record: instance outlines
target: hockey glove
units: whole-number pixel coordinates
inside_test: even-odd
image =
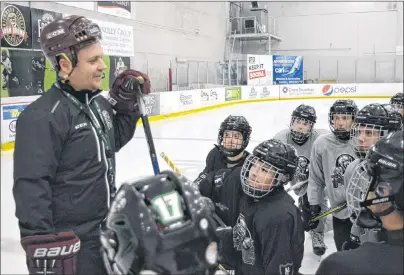
[[[319,224],[319,220],[312,222],[311,220],[313,219],[321,213],[321,206],[319,205],[310,205],[310,207],[303,210],[302,213],[303,222],[305,231],[309,231],[315,229]]]
[[[350,239],[342,244],[342,250],[352,250],[358,248],[360,246],[360,242],[359,237],[352,234],[350,234]]]
[[[230,254],[231,256],[232,246],[232,242],[233,228],[229,226],[225,226],[227,227],[219,227],[216,229],[216,233],[218,238],[218,250],[219,258],[222,259],[226,259],[226,256]]]
[[[69,274],[72,275],[76,274],[76,256],[80,249],[80,239],[72,232],[64,232],[57,235],[41,235],[29,236],[22,239],[21,243],[27,255],[27,262],[29,274],[48,274],[65,275]]]
[[[142,96],[149,94],[151,90],[150,81],[149,77],[145,74],[141,72],[129,69],[124,71],[120,74],[118,76],[114,82],[107,98],[113,107],[117,112],[121,112],[134,111],[137,105],[137,99],[140,92]]]

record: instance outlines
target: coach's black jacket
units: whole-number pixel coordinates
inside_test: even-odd
[[[14,181],[13,192],[16,205],[16,215],[19,221],[21,237],[32,235],[57,233],[72,230],[84,242],[99,239],[99,225],[106,215],[109,205],[110,188],[107,182],[106,173],[106,158],[102,143],[84,112],[79,110],[65,94],[54,84],[51,89],[24,109],[18,118],[16,126],[16,135],[14,157]],[[110,139],[113,151],[117,152],[133,137],[137,122],[140,116],[139,112],[114,113],[110,104],[99,92],[81,91],[74,91],[70,85],[59,83],[60,87],[65,91],[76,97],[81,102],[89,105],[95,114],[94,101],[98,102],[103,110],[103,117],[108,116],[113,127],[107,127],[106,132]],[[97,118],[102,126],[101,120]]]

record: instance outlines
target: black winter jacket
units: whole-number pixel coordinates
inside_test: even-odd
[[[78,109],[60,88],[74,96],[81,102],[88,105],[95,115],[94,101],[101,106],[103,116],[109,123],[102,128],[109,137],[113,152],[117,152],[133,137],[137,122],[140,116],[139,112],[115,113],[108,102],[99,92],[81,91],[74,91],[71,86],[59,83],[59,87],[54,84],[49,91],[25,108],[17,120],[14,159],[14,180],[13,193],[16,205],[16,215],[19,221],[21,237],[32,235],[57,233],[72,230],[83,241],[98,239],[99,233],[99,225],[106,215],[109,207],[111,187],[107,180],[107,165],[104,145],[97,135],[95,130],[86,114]],[[96,115],[98,122],[103,126],[101,119]]]

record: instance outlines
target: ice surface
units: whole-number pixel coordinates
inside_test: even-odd
[[[251,151],[256,145],[264,140],[272,138],[274,134],[288,126],[292,110],[302,103],[308,104],[315,107],[318,115],[318,121],[315,128],[328,129],[328,111],[334,100],[309,100],[305,101],[287,101],[255,103],[235,105],[201,113],[151,123],[157,155],[163,152],[181,169],[186,176],[193,180],[204,167],[207,154],[216,142],[219,125],[228,115],[244,115],[252,126],[251,140],[247,149]],[[1,160],[1,274],[27,274],[24,252],[20,246],[18,224],[15,214],[15,206],[12,195],[13,171],[12,152],[3,152]],[[117,184],[127,180],[154,174],[149,156],[147,143],[144,136],[143,128],[139,126],[134,137],[117,155]],[[302,267],[300,271],[304,274],[314,274],[319,264],[318,259],[312,252],[311,238],[307,233],[306,237],[304,257]],[[336,251],[331,231],[325,235],[325,241],[328,248],[325,256]],[[359,99],[356,101],[359,108],[374,101]],[[169,169],[163,159],[159,158],[161,170]],[[388,99],[379,99],[375,102],[388,103]]]

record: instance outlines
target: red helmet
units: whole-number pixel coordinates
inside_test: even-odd
[[[57,70],[59,70],[58,57],[63,57],[69,59],[72,63],[74,68],[77,63],[77,54],[79,50],[92,44],[102,39],[102,33],[100,28],[97,24],[82,16],[72,15],[52,22],[45,26],[41,33],[40,38],[41,47],[45,55]]]

